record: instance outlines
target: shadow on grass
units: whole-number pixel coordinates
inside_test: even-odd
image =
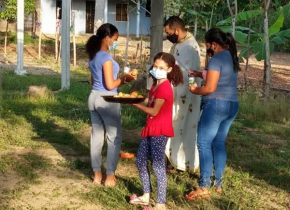
[[[236,120],[233,125],[230,132],[230,136],[227,141],[228,159],[228,165],[235,169],[237,171],[242,171],[249,174],[251,176],[280,189],[284,190],[290,194],[290,167],[289,163],[290,157],[290,141],[284,138],[288,134],[280,134],[280,136],[274,135],[270,132],[266,134],[261,127],[265,123],[263,122],[244,121]],[[273,124],[272,126],[278,126],[282,126]],[[290,129],[285,127],[285,129]]]

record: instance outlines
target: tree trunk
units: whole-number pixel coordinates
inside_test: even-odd
[[[163,51],[163,41],[162,43],[163,37],[163,25],[164,1],[151,0],[151,25],[150,36],[151,34],[150,41],[150,63],[152,63],[155,55],[160,52]]]
[[[41,49],[42,35],[42,26],[40,22],[39,24],[39,39],[38,54],[38,59],[42,58],[41,57]]]
[[[271,80],[271,72],[270,53],[269,36],[268,17],[268,12],[270,1],[271,0],[264,0],[264,29],[265,43],[266,59],[265,57],[264,68],[265,72],[264,77],[264,89],[266,97],[268,97],[270,92]]]
[[[248,37],[247,44],[247,52],[246,63],[244,75],[244,83],[245,89],[247,92],[247,73],[249,60],[250,54],[249,50],[250,46],[250,40],[251,28],[253,20],[251,17],[249,25]]]
[[[4,49],[4,57],[6,57],[7,51],[7,41],[8,31],[9,23],[7,19],[6,29],[5,34]]]
[[[130,14],[129,13],[129,1],[127,1],[127,22],[126,33],[127,33],[126,37],[126,41],[125,56],[125,66],[129,65],[128,64],[128,50],[129,36],[129,32],[130,34],[129,29],[129,24],[130,26],[129,18]]]
[[[235,36],[235,25],[237,13],[237,0],[234,1],[235,6],[234,13],[232,10],[229,0],[227,0],[227,2],[228,8],[232,18],[232,34],[234,38]]]
[[[213,15],[214,7],[213,7],[211,12],[210,23],[209,24],[209,28],[211,28]]]
[[[198,22],[198,18],[196,15],[195,20],[194,32],[194,36],[196,39],[197,33],[197,28]]]

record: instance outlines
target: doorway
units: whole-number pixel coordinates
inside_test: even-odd
[[[95,1],[86,1],[86,33],[94,33],[94,25],[95,9]]]

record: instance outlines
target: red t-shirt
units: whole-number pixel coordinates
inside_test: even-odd
[[[172,124],[172,120],[173,100],[173,91],[171,85],[171,83],[167,80],[160,84],[158,88],[154,91],[155,85],[153,84],[150,90],[149,94],[149,98],[148,107],[153,107],[155,99],[164,99],[165,101],[158,114],[154,117],[153,117],[149,115],[147,116],[146,125],[142,131],[141,136],[143,137],[154,136],[158,136],[163,135],[168,137],[172,137],[174,136],[174,132]]]

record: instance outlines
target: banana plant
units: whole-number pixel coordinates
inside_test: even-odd
[[[265,60],[266,57],[264,33],[260,33],[246,27],[237,26],[235,33],[235,39],[242,47],[239,57],[243,57],[246,58],[248,51],[249,51],[255,54],[255,57],[258,61]],[[284,19],[286,17],[290,17],[290,3],[289,3],[283,7],[279,16],[274,24],[269,27],[269,34],[270,54],[272,54],[275,45],[283,44],[286,40],[290,38],[290,29],[282,30]],[[237,14],[236,22],[244,20],[248,20],[253,17],[257,16],[263,13],[263,10],[253,10],[242,12]],[[228,25],[232,22],[231,17],[217,23],[217,26],[221,28],[224,32],[231,32],[232,26]],[[250,37],[250,45],[251,46],[247,47],[247,40],[249,29],[251,34]]]

